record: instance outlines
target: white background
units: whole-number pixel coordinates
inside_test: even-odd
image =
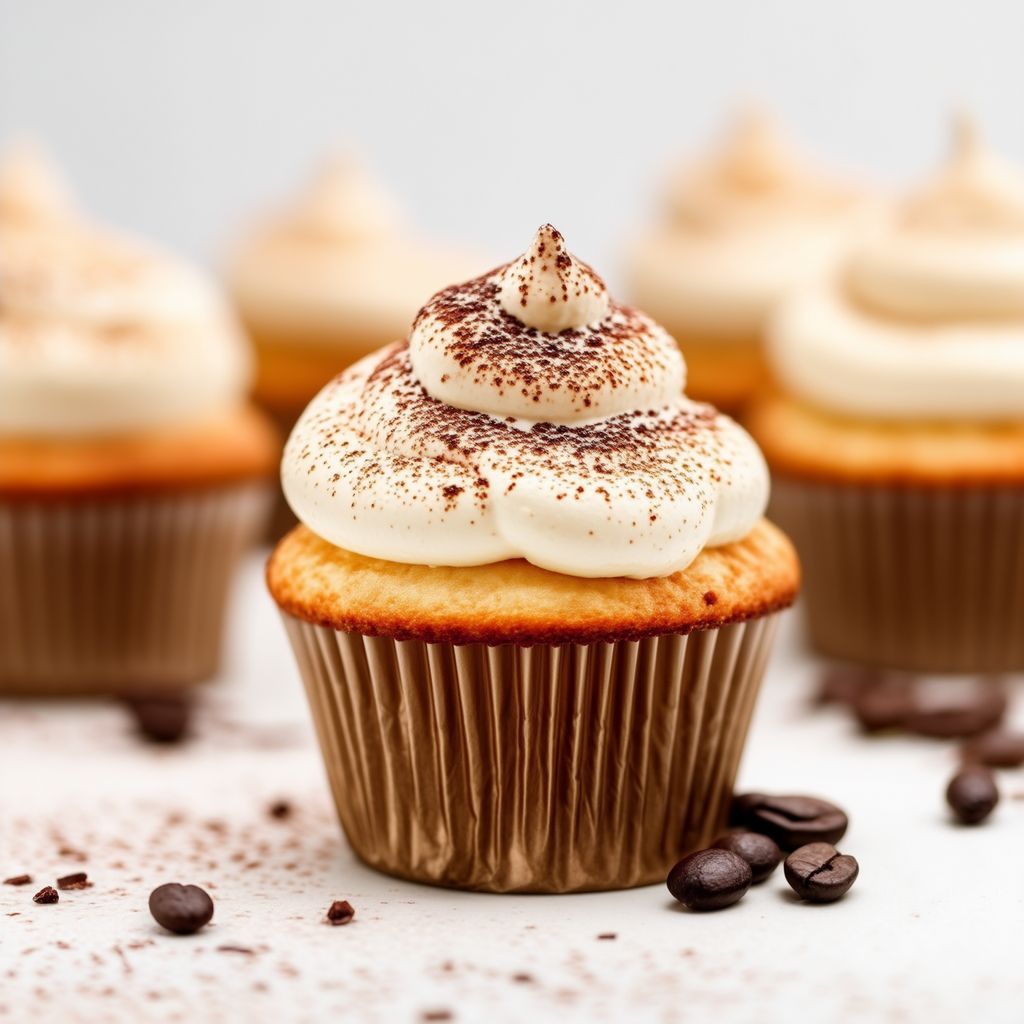
[[[946,112],[956,103],[975,111],[995,146],[1024,162],[1024,5],[1014,0],[747,0],[597,2],[533,0],[495,4],[472,0],[395,3],[387,0],[177,0],[165,3],[121,0],[0,0],[0,141],[28,133],[49,143],[76,183],[87,207],[212,260],[247,215],[289,192],[331,146],[354,147],[401,199],[412,221],[425,231],[473,243],[496,261],[513,256],[541,220],[555,221],[578,252],[614,281],[618,244],[647,212],[670,158],[708,146],[735,101],[754,96],[777,110],[808,149],[832,164],[896,186],[930,171],[946,146]]]

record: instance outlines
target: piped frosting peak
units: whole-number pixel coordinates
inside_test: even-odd
[[[566,248],[563,237],[551,224],[545,224],[539,228],[529,249],[517,260],[507,266],[502,273],[500,287],[500,302],[504,311],[528,326],[547,333],[555,333],[568,329],[580,328],[597,323],[607,315],[609,308],[609,296],[604,282],[589,266],[576,259]]]

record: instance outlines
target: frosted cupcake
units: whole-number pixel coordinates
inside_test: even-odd
[[[1024,174],[984,150],[969,125],[961,124],[951,160],[935,179],[906,200],[889,230],[855,250],[834,279],[793,298],[780,312],[772,331],[771,354],[780,393],[766,397],[751,411],[751,428],[764,449],[775,476],[774,512],[793,534],[806,564],[808,617],[812,639],[823,652],[840,657],[902,668],[938,671],[1024,670],[1024,288]]]
[[[862,192],[825,176],[794,155],[769,118],[752,110],[739,118],[721,149],[705,160],[685,167],[671,183],[665,197],[663,221],[631,247],[628,268],[631,298],[660,321],[676,339],[687,356],[689,394],[729,410],[738,410],[751,396],[766,376],[763,349],[765,330],[772,311],[787,292],[828,272],[852,236],[871,219],[872,208]]]
[[[270,425],[244,403],[249,371],[245,339],[208,281],[166,253],[85,222],[72,211],[59,184],[36,156],[15,152],[0,167],[0,690],[29,693],[93,693],[192,685],[216,670],[228,585],[240,554],[263,526],[278,446]]]
[[[779,611],[793,601],[799,570],[784,536],[761,518],[768,492],[767,468],[751,439],[732,421],[684,397],[685,364],[673,340],[646,315],[612,301],[600,277],[566,251],[560,234],[546,225],[519,260],[435,295],[417,315],[408,338],[373,354],[331,382],[306,409],[287,444],[282,470],[285,493],[302,524],[280,542],[268,565],[268,585],[282,612],[305,682],[341,822],[358,856],[383,871],[426,882],[483,890],[555,892],[625,887],[658,881],[682,853],[709,843],[722,823]]]

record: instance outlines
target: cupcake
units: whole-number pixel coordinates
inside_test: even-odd
[[[828,272],[850,239],[870,217],[871,207],[863,192],[808,168],[790,149],[772,122],[762,114],[751,110],[739,118],[720,150],[705,160],[685,167],[672,181],[665,197],[663,221],[631,247],[627,268],[632,299],[658,319],[677,340],[687,356],[689,394],[732,412],[742,407],[766,376],[762,344],[770,315],[785,293]]]
[[[393,202],[351,157],[331,160],[292,203],[254,228],[236,246],[227,268],[228,289],[257,351],[254,396],[288,431],[311,398],[336,374],[369,353],[404,336],[424,296],[466,275],[465,258],[439,247],[422,244],[408,237]]]
[[[357,855],[381,871],[424,882],[489,891],[558,892],[620,888],[655,882],[684,852],[708,844],[723,824],[752,709],[780,611],[794,600],[799,570],[789,541],[761,517],[768,495],[767,468],[749,436],[731,420],[684,397],[685,362],[671,337],[645,314],[612,301],[600,277],[566,250],[559,232],[545,225],[522,257],[476,279],[440,291],[420,310],[408,335],[337,376],[306,408],[287,444],[282,469],[284,491],[301,524],[276,547],[268,566],[269,589],[280,607],[307,690],[341,823]]]
[[[88,223],[73,211],[62,188],[38,156],[16,151],[0,167],[0,691],[27,693],[101,693],[189,686],[216,671],[228,585],[239,556],[263,526],[279,444],[269,424],[245,403],[249,359],[243,336],[212,286],[196,271],[161,251]]]
[[[767,455],[775,478],[773,511],[794,537],[806,565],[808,619],[812,641],[826,654],[865,663],[934,672],[980,672],[1024,669],[1024,295],[1024,175],[983,148],[969,124],[960,125],[951,159],[934,180],[907,198],[883,232],[853,250],[833,279],[805,290],[782,306],[771,330],[770,356],[779,387],[752,408],[749,426]]]

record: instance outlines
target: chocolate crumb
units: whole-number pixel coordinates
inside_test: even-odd
[[[59,900],[59,894],[52,886],[46,886],[34,895],[33,901],[41,905],[56,904]]]
[[[190,726],[192,707],[192,698],[181,694],[128,694],[122,698],[132,714],[141,735],[152,742],[172,744],[182,741],[186,736]]]
[[[29,884],[32,882],[32,876],[28,874],[22,874],[6,878],[3,882],[4,885],[19,886]]]
[[[597,940],[613,940],[617,939],[617,933],[611,932],[604,933],[597,934]]]
[[[524,972],[517,973],[512,976],[512,980],[517,983],[524,983],[526,984],[533,983],[535,979],[531,974]]]
[[[446,1009],[426,1010],[421,1015],[421,1020],[426,1021],[447,1021],[455,1019],[452,1012]]]
[[[76,872],[57,879],[57,887],[61,890],[80,890],[91,886],[93,884],[88,881],[88,875],[84,872]]]
[[[216,947],[218,952],[233,953],[248,955],[255,955],[255,950],[244,946],[227,944]]]
[[[293,806],[288,800],[280,799],[272,803],[268,808],[268,813],[272,818],[279,819],[284,819],[291,816],[293,812]]]
[[[718,599],[715,592],[710,590],[704,593],[703,598],[705,605],[712,606],[716,604]]]
[[[328,909],[326,915],[327,921],[333,926],[346,925],[352,921],[355,915],[355,910],[351,904],[346,900],[334,901]]]

